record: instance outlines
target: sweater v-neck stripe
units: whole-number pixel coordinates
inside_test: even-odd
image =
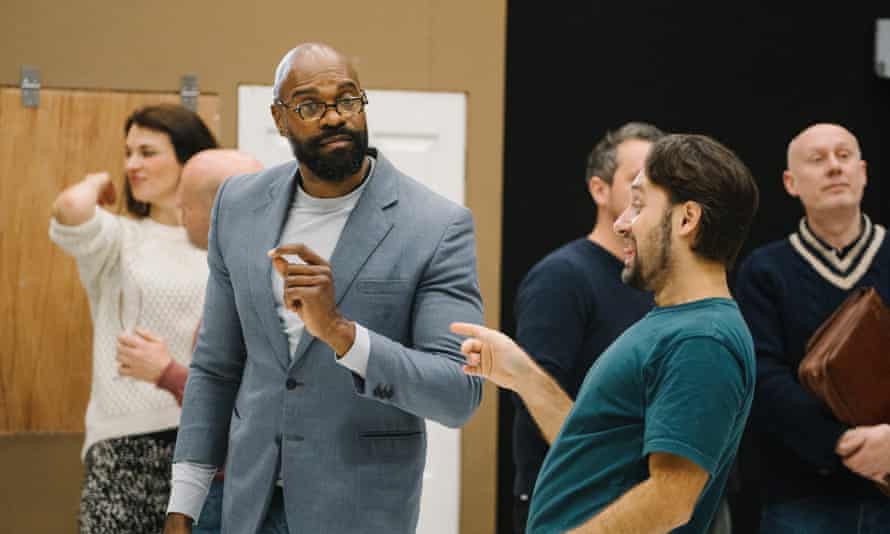
[[[843,290],[847,290],[854,286],[868,270],[884,239],[885,229],[880,225],[873,224],[867,216],[863,214],[863,230],[855,242],[840,254],[817,238],[809,228],[803,217],[799,224],[799,230],[789,236],[789,241],[796,252],[825,280]]]

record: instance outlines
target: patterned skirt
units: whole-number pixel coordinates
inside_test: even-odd
[[[175,430],[144,435],[123,437],[101,441],[90,447],[85,456],[85,476],[81,496],[79,521],[81,534],[131,533],[138,534],[160,534],[163,528],[170,491],[171,467],[176,434]]]

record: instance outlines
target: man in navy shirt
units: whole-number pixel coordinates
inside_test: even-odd
[[[652,143],[665,135],[656,127],[643,123],[629,123],[608,133],[595,145],[588,158],[586,177],[587,189],[596,206],[596,223],[590,234],[566,244],[545,257],[532,268],[519,287],[516,302],[516,340],[571,398],[575,398],[584,377],[596,358],[625,330],[653,307],[652,295],[621,283],[623,240],[613,231],[613,224],[630,202],[631,183],[641,169]],[[547,444],[519,396],[514,394],[515,414],[513,430],[513,456],[516,472],[514,487],[514,531],[519,534],[525,533],[530,496],[548,448]]]
[[[874,286],[886,303],[890,301],[890,247],[883,228],[863,214],[860,206],[867,178],[857,139],[842,126],[818,123],[804,130],[789,143],[784,183],[787,193],[800,199],[806,215],[788,238],[752,251],[740,270],[735,295],[753,335],[757,357],[757,387],[751,419],[761,454],[764,503],[760,533],[890,533],[890,500],[878,491],[877,484],[883,484],[890,471],[890,424],[850,428],[835,419],[825,405],[800,385],[796,374],[810,336],[856,287]]]
[[[596,361],[583,381],[574,404],[557,382],[507,336],[478,325],[455,323],[451,330],[468,337],[460,347],[467,359],[464,372],[484,377],[519,394],[547,440],[552,443],[534,489],[528,523],[528,533],[599,532],[663,533],[674,529],[682,533],[704,533],[714,515],[739,444],[754,393],[754,349],[751,336],[728,289],[726,270],[733,262],[746,235],[758,203],[758,188],[746,166],[729,150],[707,136],[669,135],[653,144],[644,167],[632,184],[631,203],[614,225],[624,241],[624,282],[654,293],[656,308],[622,334]]]

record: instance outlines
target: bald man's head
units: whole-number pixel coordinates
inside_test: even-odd
[[[189,159],[183,167],[177,195],[177,202],[182,214],[182,219],[190,241],[197,247],[206,249],[208,245],[208,237],[210,213],[216,193],[224,180],[232,176],[259,172],[263,167],[261,163],[250,155],[232,149],[212,149],[200,152]]]
[[[269,107],[279,132],[287,139],[299,164],[304,184],[355,184],[362,179],[368,145],[368,136],[365,109],[368,97],[362,89],[356,71],[345,56],[328,45],[308,43],[296,47],[286,54],[276,70],[275,100]]]
[[[829,137],[845,139],[851,146],[855,148],[857,155],[861,156],[858,141],[854,135],[848,130],[842,126],[830,123],[819,123],[807,127],[793,138],[788,146],[786,157],[789,170],[793,164],[797,164],[801,157],[806,157],[806,151],[812,147],[814,143],[818,143]]]
[[[281,100],[285,95],[280,94],[282,85],[289,76],[293,75],[292,81],[297,84],[301,83],[308,74],[317,71],[319,66],[341,66],[344,70],[356,83],[360,83],[357,71],[347,57],[332,47],[322,43],[304,43],[288,51],[281,60],[276,69],[273,90],[273,95],[276,100]]]
[[[859,208],[866,181],[865,163],[862,159],[858,140],[849,130],[837,124],[819,123],[806,128],[791,140],[787,150],[787,169],[783,176],[784,184],[789,194],[800,199],[808,215],[813,211]]]

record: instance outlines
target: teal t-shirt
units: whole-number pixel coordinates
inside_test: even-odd
[[[527,531],[532,534],[560,533],[579,526],[648,477],[648,454],[656,452],[671,453],[689,459],[711,474],[689,523],[675,532],[705,532],[718,506],[750,409],[755,385],[755,358],[752,338],[734,300],[724,298],[711,298],[675,306],[657,307],[623,333],[590,368],[575,402],[545,460],[532,497]]]

